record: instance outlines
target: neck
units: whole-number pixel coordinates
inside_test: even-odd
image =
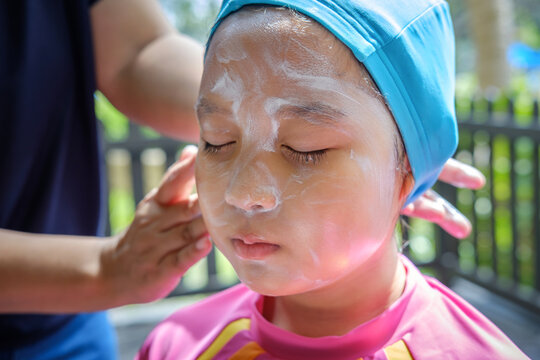
[[[350,274],[331,285],[302,294],[265,299],[265,309],[264,316],[278,326],[289,331],[308,337],[337,336],[344,335],[359,325],[368,321],[382,313],[401,296],[405,285],[405,270],[399,258],[393,239],[387,239],[378,251],[363,264]]]

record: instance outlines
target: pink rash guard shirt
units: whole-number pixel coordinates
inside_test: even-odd
[[[344,336],[331,336],[316,338],[303,337],[277,327],[262,317],[263,296],[252,291],[242,284],[238,285],[178,311],[158,325],[147,338],[136,358],[140,360],[176,359],[212,359],[247,360],[288,359],[292,360],[391,359],[491,359],[524,359],[528,358],[489,320],[459,296],[435,279],[422,274],[404,255],[402,261],[407,271],[406,285],[402,296],[384,312],[375,318],[359,326]]]

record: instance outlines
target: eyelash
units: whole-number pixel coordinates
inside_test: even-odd
[[[231,142],[220,145],[215,145],[210,143],[206,141],[204,141],[204,151],[209,154],[215,154],[227,147],[233,144],[235,143],[233,142]]]
[[[327,153],[328,149],[324,149],[306,152],[301,152],[294,149],[288,146],[283,146],[289,153],[291,157],[294,161],[304,165],[316,165],[320,163]]]
[[[316,165],[320,163],[327,153],[328,149],[324,149],[306,152],[298,151],[288,146],[284,145],[284,147],[289,154],[292,160],[303,165]],[[205,141],[204,144],[204,151],[209,154],[216,154],[223,150],[230,145],[234,144],[234,142],[231,142],[220,145],[215,145]]]

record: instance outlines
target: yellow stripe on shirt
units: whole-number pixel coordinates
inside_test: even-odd
[[[403,340],[399,340],[399,341],[383,349],[384,352],[388,359],[389,360],[414,360],[408,348]]]
[[[249,329],[251,321],[249,318],[243,318],[234,321],[227,325],[210,345],[196,360],[210,360],[240,331]],[[407,346],[403,340],[399,340],[399,341],[383,349],[384,352],[388,360],[414,360]],[[229,360],[254,360],[258,356],[266,352],[256,343],[254,342],[249,342],[235,353]]]
[[[211,360],[227,343],[233,337],[240,331],[249,329],[251,320],[248,318],[243,318],[234,321],[227,325],[216,338],[212,343],[196,360]]]
[[[260,355],[266,353],[256,342],[249,342],[229,358],[229,360],[254,360]]]

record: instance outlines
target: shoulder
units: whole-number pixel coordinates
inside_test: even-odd
[[[249,318],[251,314],[251,304],[257,299],[258,295],[241,284],[211,296],[199,302],[181,309],[159,324],[155,328],[146,339],[136,359],[184,359],[195,358],[229,323],[242,318]]]
[[[415,276],[415,268],[410,276],[411,280],[417,282],[414,297],[426,299],[422,308],[416,315],[412,314],[415,318],[411,332],[408,336],[408,344],[414,358],[462,358],[489,359],[527,359],[526,355],[494,324],[475,308],[457,294],[434,278],[425,275]]]

